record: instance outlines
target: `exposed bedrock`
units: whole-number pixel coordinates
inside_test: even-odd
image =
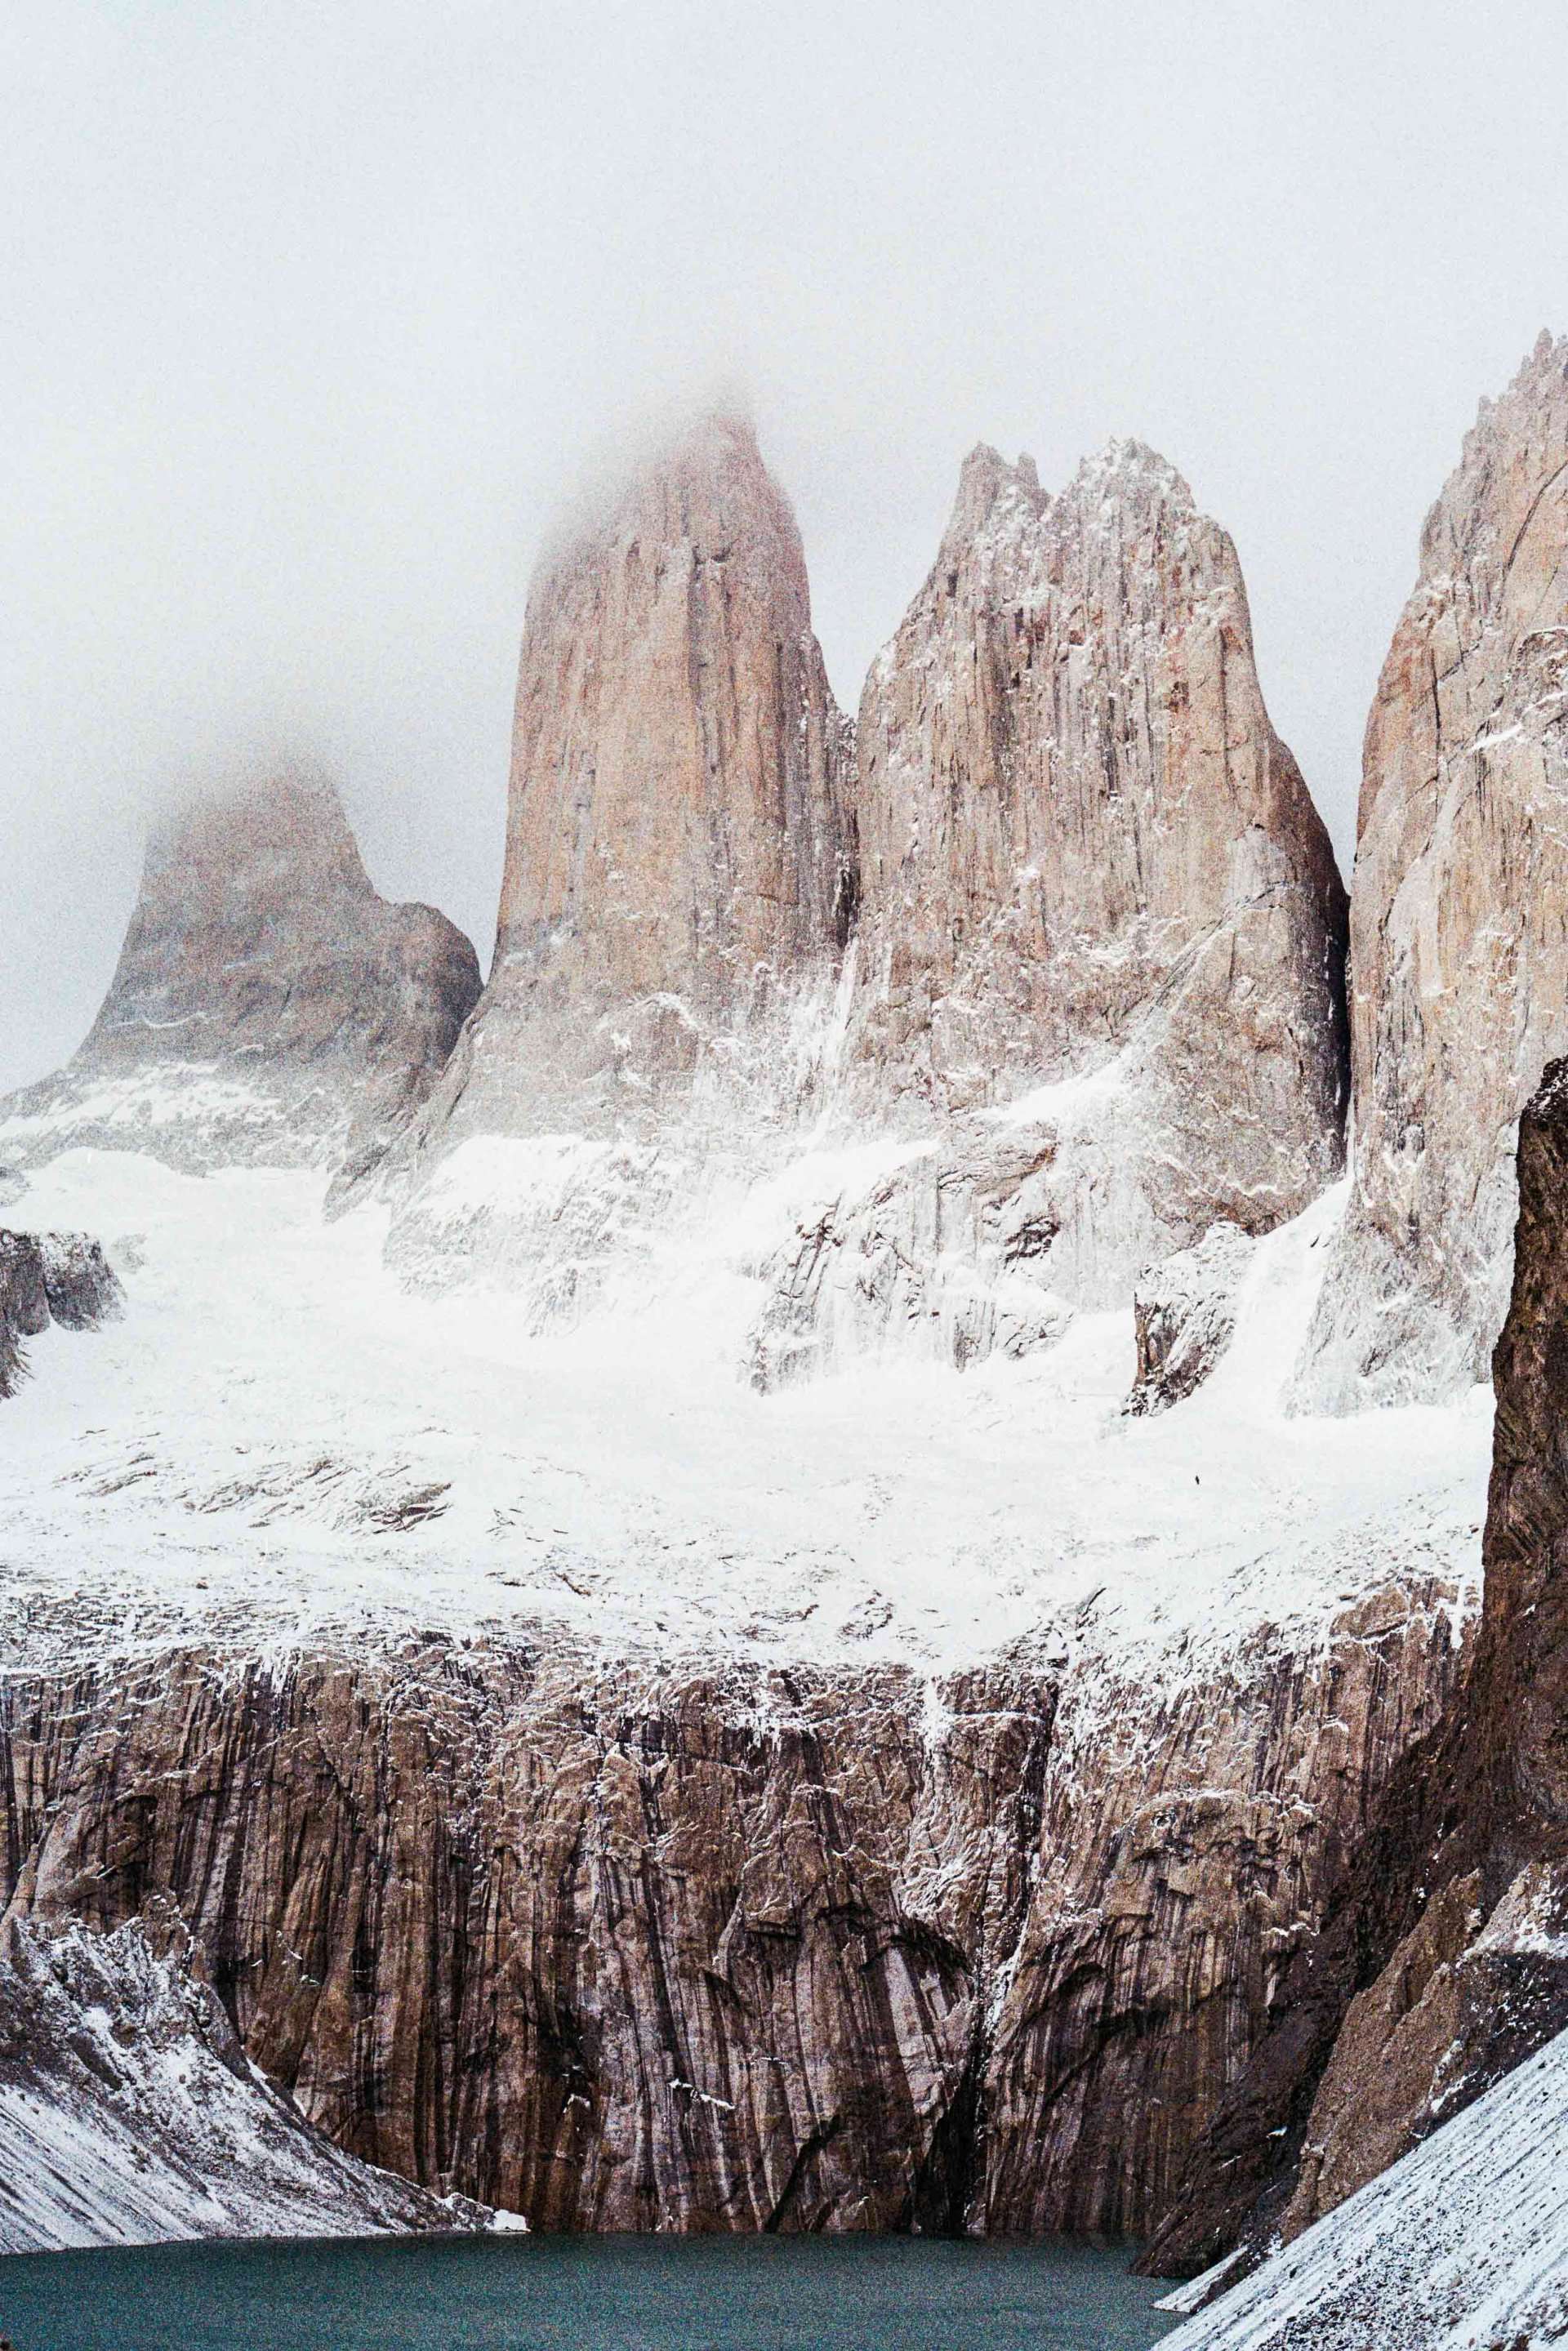
[[[1160,2266],[1201,2268],[1237,2240],[1259,2241],[1276,2225],[1291,2236],[1339,2202],[1568,2023],[1568,1064],[1556,1063],[1524,1112],[1518,1139],[1518,1220],[1510,1312],[1495,1352],[1496,1424],[1484,1555],[1484,1603],[1472,1666],[1437,1727],[1394,1769],[1320,1941],[1287,1975],[1277,2022],[1197,2147],[1176,2207],[1153,2252]]]
[[[406,1116],[435,1080],[480,989],[477,962],[468,940],[432,907],[387,904],[372,889],[334,789],[319,778],[287,774],[189,799],[155,828],[148,845],[141,889],[110,988],[89,1037],[66,1070],[0,1102],[0,1155],[21,1167],[76,1144],[145,1150],[182,1165],[329,1164],[345,1150],[377,1150],[385,1125]]]
[[[1365,737],[1352,918],[1354,1167],[1352,1205],[1308,1343],[1297,1385],[1308,1409],[1441,1395],[1485,1376],[1509,1298],[1516,1121],[1546,1059],[1568,1048],[1568,342],[1543,335],[1508,392],[1483,407],[1422,533],[1419,576],[1384,666]]]
[[[402,1160],[404,1185],[389,1253],[412,1280],[436,1283],[504,1267],[537,1324],[574,1318],[646,1249],[661,1224],[687,1214],[718,1163],[753,1164],[757,1134],[789,1126],[814,1097],[830,1034],[837,967],[855,904],[852,730],[835,708],[811,625],[806,568],[796,524],[744,418],[722,413],[696,421],[649,453],[623,481],[564,517],[530,588],[517,684],[505,874],[491,980]]]
[[[124,1293],[98,1241],[82,1233],[20,1233],[0,1228],[0,1400],[13,1395],[26,1371],[25,1339],[40,1335],[53,1323],[74,1331],[94,1330],[121,1311]]]
[[[1164,459],[1124,441],[1085,464],[1058,497],[1040,489],[1030,462],[973,453],[934,569],[866,680],[857,730],[861,896],[839,1114],[859,1134],[872,1122],[932,1144],[868,1191],[848,1188],[778,1254],[761,1341],[789,1323],[797,1368],[813,1343],[800,1302],[810,1290],[820,1352],[831,1354],[848,1322],[933,1328],[924,1291],[967,1287],[977,1303],[946,1321],[955,1361],[1053,1327],[1062,1304],[1124,1305],[1142,1267],[1195,1244],[1217,1220],[1259,1235],[1303,1208],[1338,1172],[1347,1080],[1343,981],[1345,901],[1329,842],[1291,756],[1272,729],[1259,684],[1236,549]],[[992,1246],[993,1160],[1029,1151],[1034,1199],[1027,1262]],[[915,1241],[912,1277],[866,1275],[902,1239]],[[918,1237],[946,1231],[956,1238],[942,1266]]]
[[[1312,1938],[1375,1789],[1441,1706],[1457,1668],[1453,1591],[1416,1578],[1348,1608],[1305,1654],[1266,1629],[1207,1671],[1124,1687],[1095,1656],[992,1665],[931,1681],[903,1667],[610,1671],[560,1644],[538,1653],[433,1641],[393,1656],[307,1656],[287,1667],[193,1654],[5,1682],[0,1786],[14,1917],[108,1928],[172,1900],[252,2057],[340,2147],[420,2182],[522,2210],[538,2225],[604,2228],[1145,2228],[1269,2018],[1284,1961]]]
[[[528,1153],[507,1151],[510,1140],[566,1135],[635,1144],[658,1137],[678,1159],[681,1130],[695,1123],[716,1149],[737,1126],[795,1113],[820,1054],[855,892],[851,732],[835,708],[811,625],[805,563],[796,524],[744,418],[720,413],[689,425],[649,454],[626,479],[564,518],[538,568],[528,598],[517,695],[505,875],[491,980],[423,1122],[413,1156],[427,1187],[402,1220],[392,1253],[408,1264],[447,1246],[453,1192],[436,1180],[461,1156],[456,1183],[484,1213],[460,1237],[470,1250],[487,1241],[522,1267],[530,1251],[509,1246],[508,1221],[528,1222]],[[593,1185],[590,1167],[573,1171],[571,1188]]]

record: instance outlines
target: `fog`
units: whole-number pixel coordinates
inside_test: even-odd
[[[0,1085],[37,1075],[70,1052],[98,1008],[135,888],[143,811],[170,788],[267,757],[322,760],[337,776],[379,888],[438,903],[489,953],[498,883],[511,695],[531,551],[588,452],[709,383],[747,384],[768,459],[798,508],[831,677],[846,705],[933,558],[964,451],[978,438],[1032,452],[1049,486],[1113,432],[1161,447],[1236,538],[1249,587],[1264,691],[1348,862],[1364,715],[1391,628],[1414,577],[1418,528],[1483,394],[1502,388],[1542,325],[1568,326],[1568,213],[1562,176],[1568,18],[1557,5],[739,5],[366,0],[10,0],[0,22],[3,369],[0,372],[0,684],[7,727],[0,789]]]

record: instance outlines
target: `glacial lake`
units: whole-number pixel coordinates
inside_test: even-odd
[[[1059,2243],[1000,2245],[908,2239],[517,2237],[208,2243],[0,2258],[0,2331],[20,2351],[1145,2351],[1176,2323],[1151,2307],[1162,2287],[1127,2274],[1127,2254]]]

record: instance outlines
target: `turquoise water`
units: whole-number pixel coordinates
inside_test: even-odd
[[[21,2351],[1144,2351],[1175,2324],[1151,2310],[1158,2286],[1128,2276],[1125,2255],[1064,2244],[991,2245],[907,2239],[508,2238],[183,2245],[0,2259],[0,2331]]]

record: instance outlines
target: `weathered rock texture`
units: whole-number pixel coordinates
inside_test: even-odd
[[[433,1084],[480,988],[471,945],[434,909],[386,903],[372,890],[334,789],[319,780],[287,776],[190,803],[157,828],[149,843],[139,898],[108,997],[86,1041],[66,1070],[0,1104],[0,1155],[22,1166],[77,1144],[146,1150],[181,1165],[303,1165],[370,1144],[387,1122],[405,1117]]]
[[[600,1667],[559,1644],[538,1654],[438,1641],[390,1656],[307,1656],[287,1667],[179,1654],[65,1677],[13,1669],[0,1687],[0,1844],[16,1917],[110,1928],[156,1902],[175,1904],[248,2052],[340,2147],[434,2188],[455,2187],[553,2227],[1143,2229],[1161,2209],[1190,2146],[1262,2029],[1283,1960],[1310,1938],[1375,1786],[1441,1706],[1456,1669],[1451,1596],[1434,1584],[1393,1588],[1347,1612],[1307,1656],[1266,1634],[1204,1677],[1127,1688],[1101,1665],[998,1663],[930,1684],[904,1668],[693,1671]]]
[[[847,1195],[779,1256],[761,1342],[789,1323],[797,1364],[811,1345],[800,1302],[809,1290],[826,1353],[847,1319],[930,1320],[908,1294],[936,1280],[933,1250],[954,1236],[946,1268],[983,1302],[951,1322],[956,1361],[977,1352],[976,1329],[1019,1330],[1019,1283],[1036,1293],[1035,1326],[1052,1325],[1038,1293],[1095,1307],[1124,1303],[1141,1267],[1195,1243],[1219,1219],[1258,1235],[1307,1206],[1340,1166],[1346,1078],[1343,979],[1345,904],[1331,848],[1291,756],[1272,730],[1258,684],[1245,591],[1234,548],[1166,462],[1134,443],[1114,443],[1051,499],[1027,458],[1011,467],[985,447],[969,457],[937,564],[866,681],[857,731],[861,903],[843,1075],[849,1115],[935,1134],[934,1149],[866,1196]],[[988,1247],[997,1156],[1022,1165],[1031,1204],[1024,1258]],[[865,1264],[915,1249],[904,1281],[867,1277]]]
[[[1273,2025],[1201,2145],[1152,2257],[1161,2267],[1200,2269],[1239,2238],[1259,2241],[1277,2222],[1291,2236],[1343,2199],[1568,2022],[1568,1063],[1554,1064],[1521,1118],[1518,1149],[1519,1212],[1511,1310],[1493,1360],[1498,1416],[1484,1551],[1485,1598],[1473,1665],[1439,1726],[1393,1771],[1320,1942],[1282,1980]]]
[[[0,1228],[0,1400],[12,1395],[26,1374],[25,1339],[40,1335],[52,1323],[76,1331],[95,1329],[121,1311],[124,1293],[98,1241],[80,1233],[26,1234]]]
[[[806,569],[796,524],[743,419],[719,413],[687,428],[559,534],[530,590],[517,689],[506,865],[492,978],[423,1122],[414,1155],[424,1183],[394,1235],[393,1259],[507,1258],[547,1322],[596,1291],[600,1252],[578,1244],[608,1220],[616,1228],[609,1258],[635,1245],[706,1156],[743,1149],[749,1127],[794,1114],[821,1065],[837,965],[855,906],[852,737],[831,698],[811,622]],[[541,1168],[513,1142],[584,1136],[595,1145],[563,1168],[557,1152]],[[622,1154],[624,1180],[602,1198],[605,1153]]]
[[[1252,1254],[1250,1239],[1237,1228],[1221,1222],[1196,1246],[1146,1270],[1139,1279],[1134,1301],[1137,1372],[1126,1408],[1134,1416],[1165,1409],[1195,1392],[1220,1361],[1233,1337],[1241,1283]]]
[[[1546,1059],[1568,1047],[1568,341],[1543,337],[1511,387],[1481,413],[1423,531],[1419,580],[1393,639],[1366,729],[1352,923],[1354,1185],[1352,1207],[1303,1360],[1299,1394],[1311,1409],[1431,1396],[1485,1377],[1509,1296],[1516,1121]]]

